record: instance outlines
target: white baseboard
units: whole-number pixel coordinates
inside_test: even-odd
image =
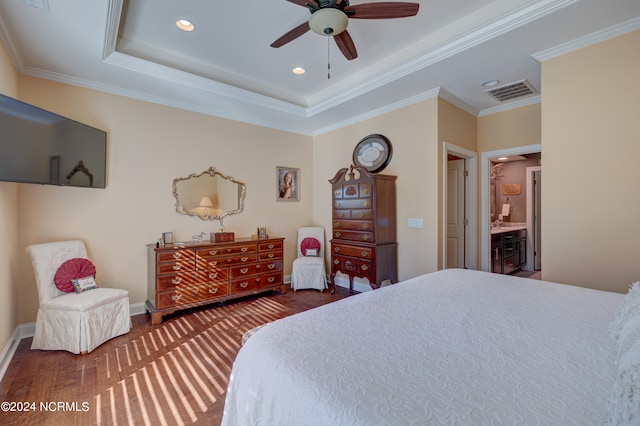
[[[2,380],[7,369],[10,363],[21,340],[25,338],[33,337],[35,330],[35,322],[18,325],[12,334],[0,355],[0,381]],[[143,302],[141,303],[130,304],[130,315],[146,314],[146,304]]]

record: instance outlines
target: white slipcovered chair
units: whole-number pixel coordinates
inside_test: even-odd
[[[325,266],[324,251],[325,242],[324,241],[325,232],[323,227],[302,227],[298,229],[297,248],[297,258],[293,261],[291,280],[291,285],[293,290],[306,289],[317,289],[321,291],[327,288],[327,283]]]
[[[90,352],[106,341],[130,331],[131,321],[129,310],[129,296],[127,290],[100,287],[100,276],[98,272],[96,281],[99,287],[76,294],[60,291],[54,281],[55,274],[60,266],[68,260],[78,258],[87,259],[87,252],[82,240],[46,243],[28,246],[26,250],[31,258],[38,290],[39,302],[35,331],[31,349],[54,350],[65,350],[76,354]]]

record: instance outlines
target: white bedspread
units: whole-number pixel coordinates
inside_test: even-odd
[[[222,424],[231,426],[262,425],[517,425],[602,425],[606,402],[615,377],[615,351],[607,329],[623,299],[624,295],[571,286],[468,270],[445,270],[351,297],[277,321],[264,327],[249,339],[237,355],[228,389]]]

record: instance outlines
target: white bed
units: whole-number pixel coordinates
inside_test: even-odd
[[[227,394],[222,425],[244,425],[483,425],[487,424],[598,425],[603,423],[607,403],[616,375],[616,352],[609,326],[623,304],[624,295],[572,286],[467,270],[445,270],[351,297],[268,324],[256,332],[241,349],[235,361]]]

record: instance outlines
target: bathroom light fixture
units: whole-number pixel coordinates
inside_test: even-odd
[[[176,21],[176,26],[181,30],[186,32],[190,32],[195,30],[195,25],[191,22],[189,20],[183,19],[179,19],[181,20]]]
[[[308,22],[308,24],[311,30],[318,34],[326,36],[334,36],[340,34],[347,28],[348,22],[348,16],[342,11],[332,7],[327,7],[314,12]]]
[[[499,157],[498,160],[503,161],[509,160],[508,159],[508,157],[502,156],[504,157]]]
[[[304,68],[300,67],[296,67],[292,69],[292,72],[297,75],[301,75],[305,73],[306,72]]]
[[[500,83],[500,81],[498,80],[488,80],[490,81],[486,81],[481,84],[482,87],[492,87]]]

